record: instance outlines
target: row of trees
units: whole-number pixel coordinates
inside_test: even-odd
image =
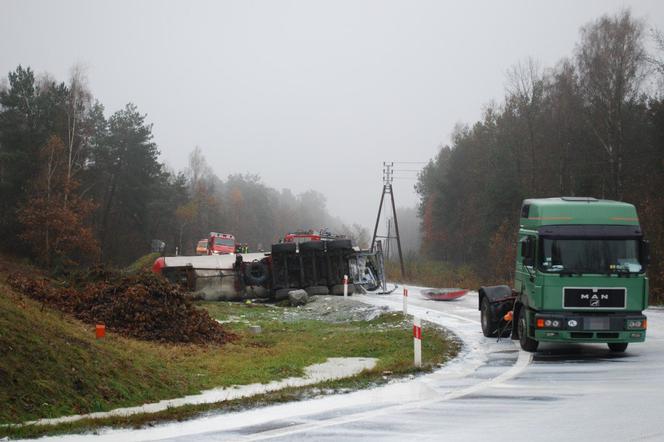
[[[133,103],[107,117],[102,104],[95,100],[88,88],[82,70],[74,68],[68,82],[58,82],[47,75],[37,77],[31,69],[18,66],[0,86],[0,248],[17,254],[31,256],[47,267],[60,267],[78,263],[105,262],[124,264],[148,252],[152,239],[164,239],[171,254],[177,246],[183,253],[191,253],[196,242],[210,231],[230,232],[253,248],[269,246],[287,231],[302,228],[331,227],[355,237],[361,242],[366,241],[366,231],[358,226],[348,227],[328,214],[324,197],[313,190],[296,196],[288,190],[277,191],[262,183],[257,175],[232,175],[223,181],[214,174],[197,147],[191,154],[188,168],[180,172],[171,171],[160,162],[158,148],[152,139],[152,126]]]
[[[473,265],[485,278],[510,280],[520,204],[523,198],[568,195],[593,196],[627,201],[636,204],[646,234],[653,244],[653,262],[650,273],[654,291],[661,295],[664,288],[664,158],[664,103],[661,86],[661,62],[644,50],[648,35],[644,23],[634,19],[628,10],[613,16],[605,16],[581,29],[581,37],[573,57],[561,61],[553,68],[541,69],[535,61],[529,60],[514,67],[508,74],[508,85],[504,102],[487,106],[482,120],[471,126],[458,126],[453,134],[451,146],[443,146],[420,175],[416,189],[419,193],[424,252],[431,257],[456,263]]]
[[[174,243],[182,245],[182,250],[186,253],[193,251],[189,248],[206,232],[216,229],[234,233],[239,241],[248,244],[251,249],[267,249],[287,232],[296,230],[328,227],[336,233],[345,235],[354,240],[356,244],[366,247],[370,240],[368,230],[357,224],[347,225],[338,218],[331,216],[327,210],[325,196],[312,189],[297,195],[288,189],[277,190],[262,183],[258,175],[244,174],[230,175],[224,182],[217,177],[207,163],[200,149],[196,147],[189,156],[189,165],[185,172],[190,198],[176,210],[175,218],[178,223],[179,236]]]

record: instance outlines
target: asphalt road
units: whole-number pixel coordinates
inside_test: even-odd
[[[520,351],[512,341],[483,338],[481,333],[475,292],[451,302],[430,301],[419,295],[419,289],[412,287],[409,298],[409,313],[451,329],[464,343],[463,352],[455,361],[433,373],[369,390],[299,402],[265,407],[244,412],[209,416],[181,423],[168,424],[138,431],[116,430],[103,433],[96,438],[106,440],[127,440],[210,441],[241,440],[335,441],[344,440],[407,441],[430,440],[459,441],[664,441],[664,310],[648,309],[649,327],[647,341],[642,344],[631,344],[625,354],[612,354],[605,345],[563,345],[542,344],[535,355]],[[359,296],[365,302],[401,310],[402,298],[400,294]],[[423,340],[427,333],[425,323]]]

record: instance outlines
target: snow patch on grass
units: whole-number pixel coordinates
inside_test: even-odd
[[[301,387],[316,384],[321,382],[341,379],[354,376],[364,371],[374,368],[377,362],[376,358],[347,357],[343,358],[328,358],[325,363],[311,365],[305,368],[305,377],[292,377],[264,384],[259,383],[206,390],[198,394],[175,399],[165,400],[154,403],[133,407],[120,408],[109,411],[36,420],[24,423],[24,425],[51,425],[77,421],[83,419],[95,419],[116,416],[126,416],[143,413],[153,413],[165,410],[169,408],[187,405],[213,403],[248,397],[275,391],[290,387]]]

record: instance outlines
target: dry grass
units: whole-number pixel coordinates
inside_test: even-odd
[[[400,264],[396,261],[390,261],[385,263],[388,280],[401,283],[406,283],[425,287],[446,288],[455,288],[476,289],[482,285],[482,281],[469,266],[454,267],[445,262],[432,260],[421,259],[419,260],[405,260],[406,277],[402,279],[401,275]]]

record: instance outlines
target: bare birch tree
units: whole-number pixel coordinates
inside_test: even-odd
[[[644,23],[633,18],[629,10],[625,10],[615,16],[604,16],[581,29],[581,41],[577,49],[576,57],[581,86],[587,101],[586,117],[590,129],[605,152],[609,168],[609,191],[607,196],[619,199],[623,198],[623,174],[625,143],[626,108],[636,101],[641,91],[641,84],[646,75],[647,55],[643,43]]]

